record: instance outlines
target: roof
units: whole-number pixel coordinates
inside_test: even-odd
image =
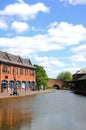
[[[16,55],[5,52],[0,51],[0,62],[8,63],[16,65],[19,65],[25,67],[35,68],[32,64],[30,60],[31,59],[25,59],[18,55]]]
[[[77,71],[76,74],[86,74],[86,68],[84,68],[82,69]]]
[[[79,80],[86,80],[86,75],[83,76],[78,79]]]

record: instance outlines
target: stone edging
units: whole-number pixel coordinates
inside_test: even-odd
[[[31,96],[41,94],[51,93],[55,91],[53,90],[49,90],[51,89],[47,90],[43,90],[37,91],[23,92],[18,93],[18,95],[12,95],[9,93],[0,93],[0,99],[9,98],[19,97],[26,96]]]

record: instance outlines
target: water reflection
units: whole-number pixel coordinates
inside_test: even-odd
[[[5,100],[1,100],[0,103],[0,130],[21,130],[22,125],[23,126],[27,126],[28,124],[28,128],[29,128],[31,124],[32,114],[31,112],[27,111],[25,107],[27,107],[27,104],[26,106],[22,106],[25,105],[25,101],[20,99],[6,99],[6,102]]]

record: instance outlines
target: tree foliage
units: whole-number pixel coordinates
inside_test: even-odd
[[[47,74],[46,73],[46,72],[43,67],[38,65],[34,65],[36,68],[36,81],[37,87],[38,87],[42,86],[40,85],[47,86],[48,78]]]
[[[64,72],[59,73],[59,76],[58,74],[57,79],[64,81],[68,81],[72,80],[72,76],[71,72],[66,71]]]

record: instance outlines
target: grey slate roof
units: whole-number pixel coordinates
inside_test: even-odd
[[[86,68],[84,68],[76,72],[76,74],[86,74]]]
[[[83,76],[78,79],[79,80],[86,80],[86,75]]]
[[[32,64],[30,60],[31,59],[25,59],[17,55],[12,54],[5,52],[0,51],[0,62],[10,63],[11,64],[23,66],[33,68],[35,68]]]

